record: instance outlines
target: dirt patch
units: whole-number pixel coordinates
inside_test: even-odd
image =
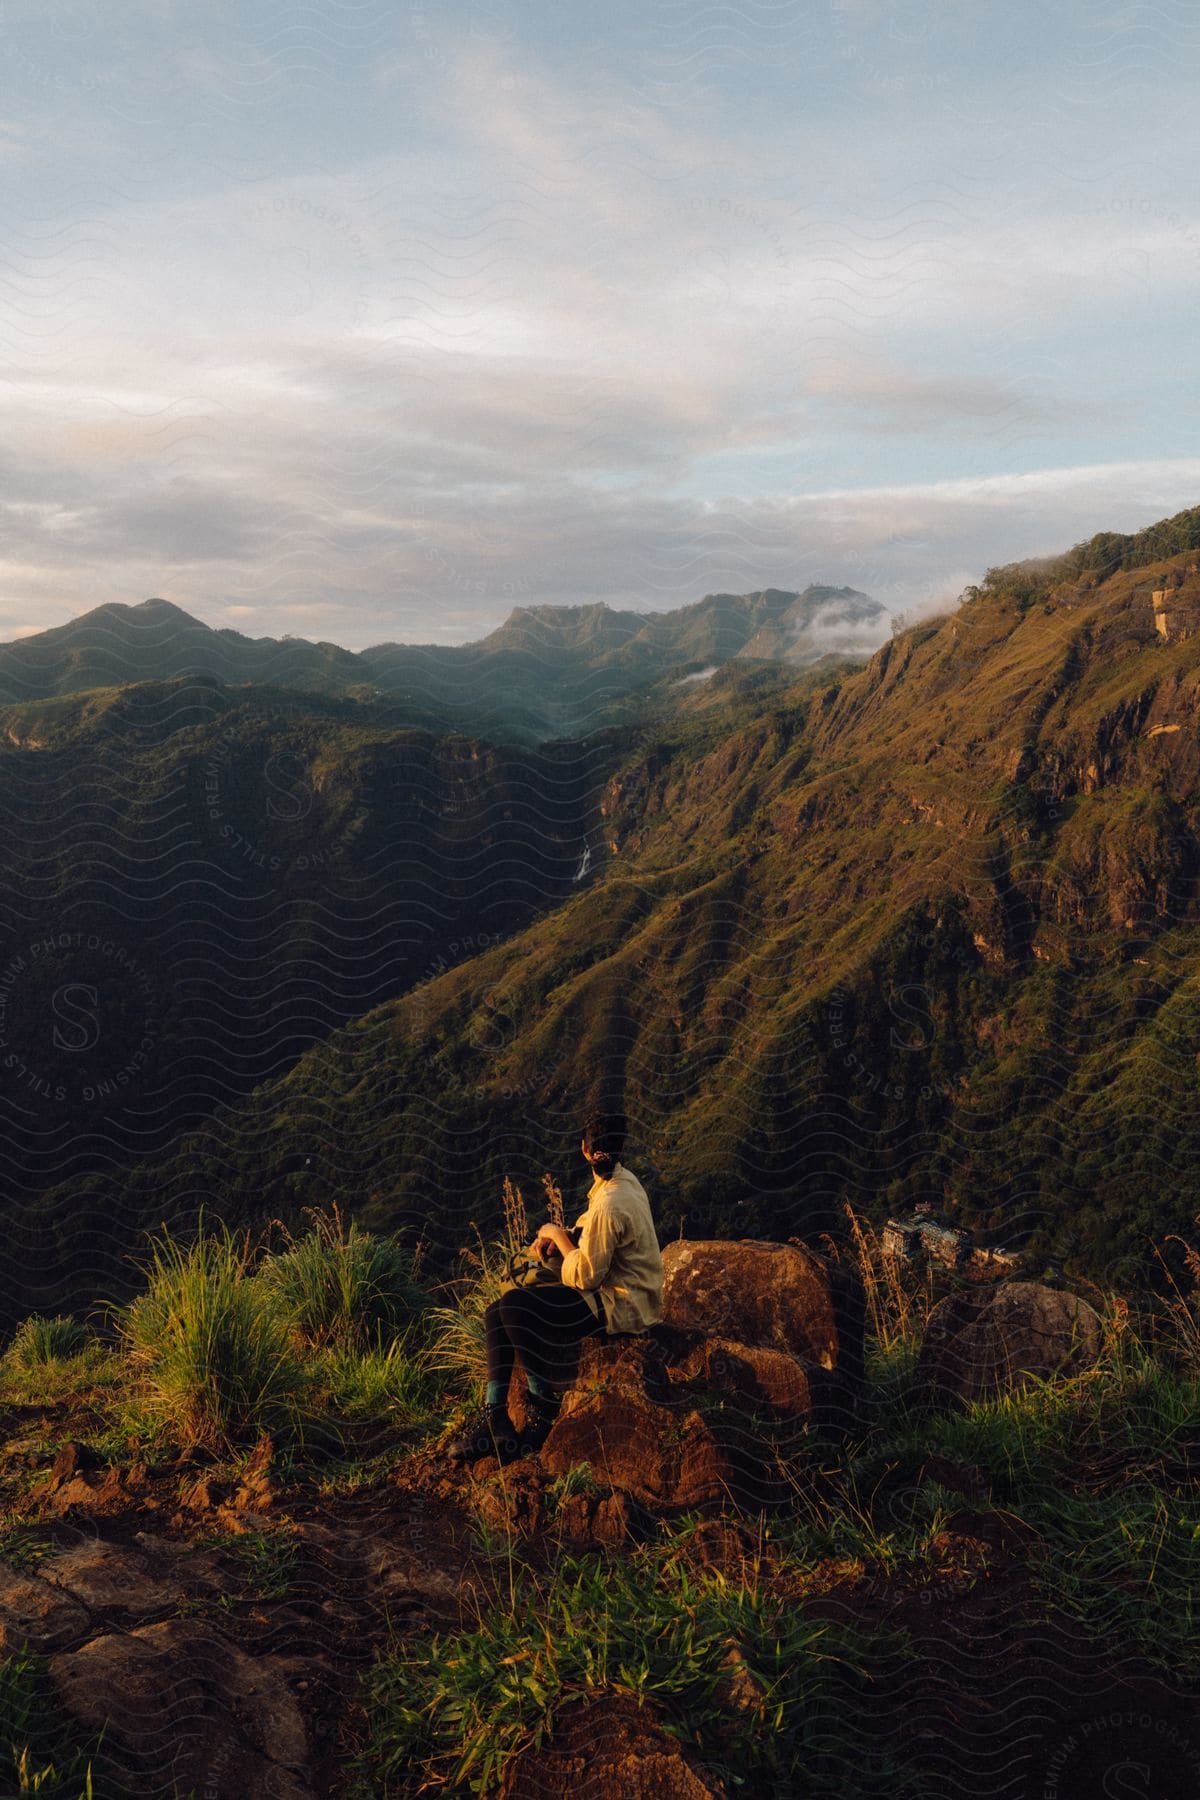
[[[691,1754],[656,1722],[652,1713],[627,1695],[604,1695],[598,1698],[560,1707],[554,1720],[550,1744],[520,1754],[510,1765],[500,1790],[501,1800],[628,1800],[711,1800],[728,1792],[723,1783],[703,1770]]]

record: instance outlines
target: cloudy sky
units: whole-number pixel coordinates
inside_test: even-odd
[[[279,0],[7,0],[0,12],[0,342],[4,387],[0,639],[47,627],[101,602],[165,595],[212,624],[363,646],[387,639],[454,642],[481,636],[518,604],[599,600],[651,611],[716,591],[848,581],[900,613],[938,610],[991,563],[1064,548],[1099,529],[1132,529],[1200,500],[1197,303],[1200,286],[1200,11],[1195,4],[1009,0]]]

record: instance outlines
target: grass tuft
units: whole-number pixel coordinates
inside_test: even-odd
[[[426,1368],[448,1376],[452,1385],[470,1392],[475,1400],[482,1396],[487,1374],[485,1313],[489,1305],[501,1295],[507,1282],[507,1263],[513,1247],[508,1241],[488,1245],[480,1240],[478,1249],[463,1252],[463,1273],[444,1287],[450,1302],[432,1307],[428,1319],[430,1335],[424,1358]]]
[[[310,1211],[312,1229],[298,1240],[288,1235],[287,1248],[263,1261],[256,1278],[280,1317],[286,1320],[298,1343],[306,1348],[334,1345],[365,1349],[403,1333],[425,1306],[425,1297],[416,1280],[412,1258],[396,1239],[363,1231],[356,1223],[346,1224],[337,1206],[328,1211]]]
[[[405,1339],[398,1338],[363,1349],[343,1344],[324,1351],[316,1368],[331,1411],[344,1419],[375,1421],[395,1429],[410,1430],[428,1421],[434,1388],[420,1358]]]
[[[59,1316],[49,1318],[32,1314],[19,1325],[5,1353],[4,1362],[8,1370],[29,1370],[72,1358],[86,1350],[92,1340],[86,1326],[74,1318]]]
[[[165,1232],[152,1245],[146,1290],[118,1315],[118,1332],[138,1380],[132,1411],[182,1444],[202,1444],[222,1453],[264,1432],[287,1437],[301,1424],[310,1377],[295,1355],[286,1325],[265,1288],[253,1278],[249,1245],[223,1228],[204,1232],[186,1247]]]
[[[752,1589],[695,1579],[677,1566],[665,1577],[662,1551],[656,1549],[623,1561],[563,1558],[541,1578],[526,1571],[509,1599],[481,1612],[476,1628],[423,1645],[399,1647],[380,1659],[364,1682],[369,1737],[358,1762],[356,1795],[398,1795],[415,1773],[425,1786],[456,1792],[494,1793],[515,1756],[546,1741],[560,1705],[617,1692],[649,1704],[665,1729],[686,1740],[733,1790],[815,1792],[806,1779],[817,1762],[838,1762],[843,1780],[869,1760],[856,1737],[851,1689],[863,1674],[858,1664],[864,1646],[840,1628],[806,1619],[798,1608]],[[752,1686],[753,1699],[736,1708],[723,1702],[732,1647]],[[901,1794],[905,1785],[893,1767],[873,1793]]]
[[[54,1703],[44,1661],[25,1652],[0,1661],[0,1792],[14,1796],[37,1795],[42,1800],[105,1800],[105,1788],[94,1781],[92,1763],[86,1752],[70,1741]]]

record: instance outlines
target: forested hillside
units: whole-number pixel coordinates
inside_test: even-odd
[[[439,1253],[452,1251],[492,1201],[503,1171],[569,1170],[580,1107],[595,1096],[625,1103],[637,1130],[635,1161],[655,1190],[664,1229],[808,1236],[837,1228],[844,1198],[879,1212],[929,1196],[980,1232],[1118,1279],[1153,1276],[1149,1245],[1193,1218],[1196,1059],[1200,1052],[1196,702],[1200,641],[1187,626],[1200,591],[1194,552],[1142,562],[1118,544],[1107,573],[1077,552],[1078,569],[994,571],[955,614],[899,634],[859,674],[798,684],[734,715],[712,706],[629,745],[599,795],[600,842],[585,883],[549,916],[344,1027],[163,1162],[47,1195],[32,1242],[52,1262],[88,1217],[182,1215],[204,1203],[239,1217],[339,1198],[378,1223],[411,1225]],[[1171,593],[1172,636],[1157,629],[1152,594]]]
[[[337,1025],[503,937],[573,890],[596,833],[600,787],[622,746],[612,735],[537,749],[503,749],[459,736],[392,730],[350,702],[181,678],[0,709],[0,918],[0,1038],[4,1147],[0,1162],[0,1207],[15,1239],[35,1194],[107,1171],[118,1186],[125,1163],[153,1155],[261,1082],[283,1073]]]

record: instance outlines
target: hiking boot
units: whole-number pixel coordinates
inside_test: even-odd
[[[560,1396],[549,1403],[529,1395],[526,1401],[527,1424],[517,1435],[517,1456],[536,1454],[543,1446],[558,1416],[560,1407]]]
[[[507,1462],[518,1454],[518,1440],[516,1431],[504,1406],[484,1407],[446,1448],[446,1453],[452,1461],[472,1462],[496,1455],[501,1462]]]

